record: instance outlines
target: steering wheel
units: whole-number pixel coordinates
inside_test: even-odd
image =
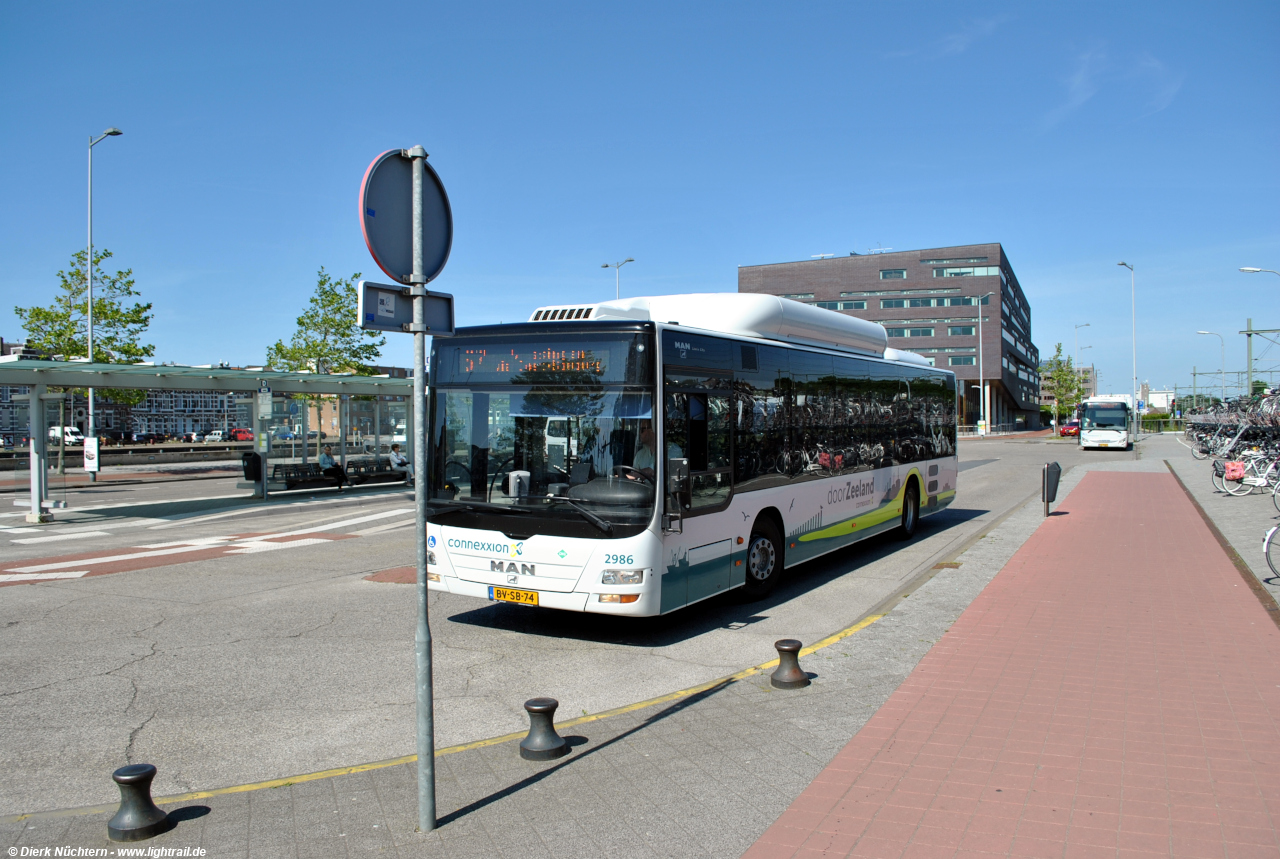
[[[651,485],[655,485],[654,479],[640,470],[630,466],[622,465],[615,465],[612,469],[613,476],[634,479]]]

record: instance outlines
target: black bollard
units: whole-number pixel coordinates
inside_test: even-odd
[[[558,700],[551,698],[534,698],[525,702],[524,707],[529,714],[530,722],[530,730],[525,739],[520,742],[520,756],[528,760],[552,760],[567,754],[570,750],[566,740],[556,733],[553,723],[554,714],[558,706]]]
[[[798,654],[802,646],[800,641],[792,639],[783,639],[774,643],[779,655],[779,666],[770,677],[772,686],[782,689],[796,689],[808,686],[811,681],[801,668],[798,661]]]
[[[153,803],[150,792],[152,781],[157,773],[156,766],[149,764],[136,764],[122,767],[113,772],[112,777],[119,787],[121,794],[121,803],[117,812],[108,825],[109,839],[115,841],[138,841],[148,839],[168,830],[167,814]]]

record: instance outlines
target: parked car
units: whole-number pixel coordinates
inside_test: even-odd
[[[1060,437],[1079,437],[1080,425],[1078,420],[1072,419],[1061,426],[1059,430]]]
[[[296,440],[298,437],[294,431],[286,427],[278,427],[272,430],[272,437],[276,440],[287,441]]]
[[[48,439],[51,444],[58,444],[61,439],[63,444],[68,446],[75,445],[82,445],[84,442],[84,437],[80,429],[74,426],[50,426],[48,429]]]
[[[165,442],[167,439],[164,433],[140,432],[133,433],[133,442],[141,444],[159,444]]]
[[[307,440],[315,440],[317,437],[322,440],[327,438],[327,434],[322,431],[318,432],[317,430],[310,430],[307,434]]]
[[[225,438],[229,441],[254,441],[254,435],[250,429],[244,428],[232,428]]]
[[[189,432],[183,434],[181,438],[182,442],[187,443],[199,443],[203,441],[205,436],[204,432]]]
[[[205,443],[221,443],[225,441],[223,430],[214,430],[205,435],[203,441]]]

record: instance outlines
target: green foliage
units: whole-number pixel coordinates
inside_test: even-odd
[[[131,268],[108,276],[101,268],[101,263],[114,255],[104,248],[94,254],[94,282],[93,309],[94,339],[92,361],[103,363],[134,363],[154,355],[154,345],[139,342],[153,318],[151,303],[128,302],[139,296]],[[85,358],[88,352],[87,337],[88,326],[87,251],[81,250],[73,254],[67,271],[57,271],[59,282],[52,304],[46,307],[15,307],[15,313],[21,321],[28,347],[54,355]],[[117,403],[135,405],[145,400],[145,390],[105,390],[101,393]]]
[[[331,277],[322,266],[317,274],[317,285],[305,311],[296,320],[297,328],[288,345],[279,340],[267,350],[267,365],[276,370],[350,373],[372,375],[371,364],[379,358],[381,346],[387,342],[375,332],[362,330],[359,326],[356,284],[361,275],[357,273],[346,279]]]
[[[1063,357],[1063,345],[1058,343],[1053,357],[1046,363],[1042,377],[1042,381],[1046,390],[1054,396],[1055,400],[1053,408],[1055,417],[1065,414],[1074,414],[1075,406],[1083,399],[1084,385],[1070,357]]]

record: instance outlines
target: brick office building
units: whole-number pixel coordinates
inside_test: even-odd
[[[914,250],[739,267],[738,292],[773,294],[867,319],[885,325],[891,347],[919,353],[938,366],[954,371],[965,389],[960,411],[962,424],[976,424],[980,411],[978,394],[979,348],[978,309],[982,311],[982,369],[989,395],[989,420],[993,427],[1003,425],[1031,428],[1039,427],[1039,352],[1032,342],[1030,307],[1000,243]]]

